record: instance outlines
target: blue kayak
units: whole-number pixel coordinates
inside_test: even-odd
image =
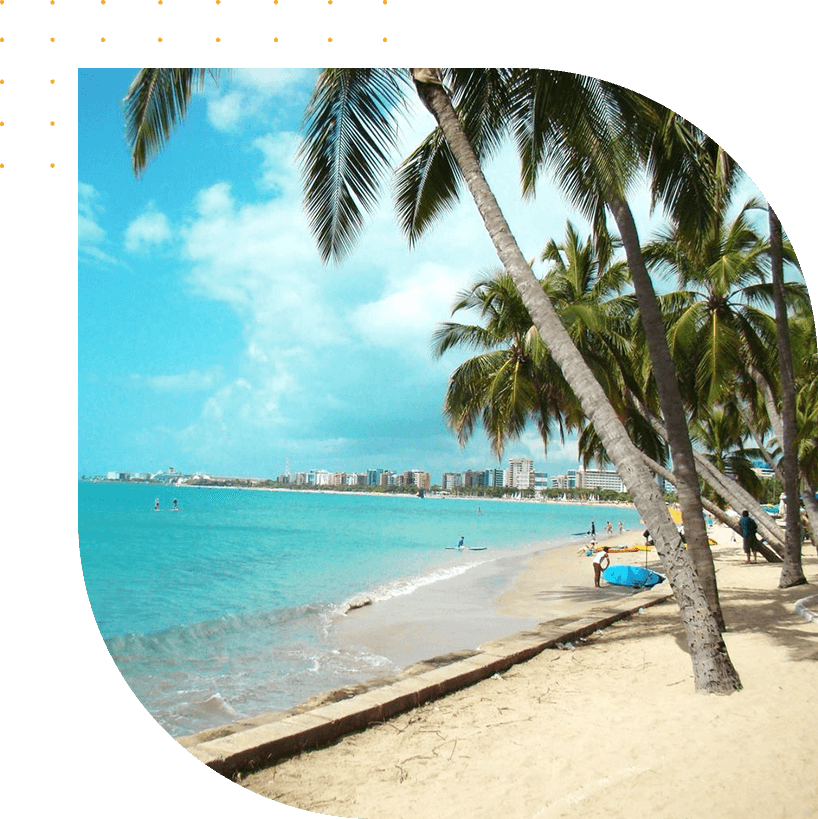
[[[604,580],[610,584],[621,585],[636,588],[649,588],[664,582],[665,577],[644,567],[621,565],[607,567],[603,573]]]

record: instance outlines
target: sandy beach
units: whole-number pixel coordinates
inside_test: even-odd
[[[655,817],[778,817],[812,819],[818,803],[818,719],[814,714],[818,675],[818,625],[795,611],[796,602],[816,593],[818,562],[812,545],[804,548],[804,570],[810,585],[787,590],[777,589],[780,567],[764,562],[748,565],[730,529],[717,525],[712,531],[720,594],[728,629],[725,638],[744,690],[726,697],[697,694],[675,602],[662,603],[596,633],[574,646],[549,650],[504,672],[318,751],[306,753],[243,779],[244,787],[270,799],[316,813],[363,819],[472,817],[627,818],[649,814]],[[507,623],[543,621],[578,611],[624,590],[616,587],[594,588],[590,560],[573,547],[536,555],[512,586],[499,591],[496,602]],[[434,624],[414,623],[398,636],[407,643],[434,630]],[[643,554],[620,554],[612,562],[645,564]],[[366,640],[366,627],[353,627],[357,639]],[[639,538],[630,531],[628,543]]]

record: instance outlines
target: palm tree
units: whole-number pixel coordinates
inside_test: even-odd
[[[784,252],[781,224],[772,208],[768,206],[770,233],[769,249],[773,297],[779,354],[780,400],[782,423],[781,445],[783,453],[784,490],[788,500],[786,511],[786,553],[779,584],[782,589],[807,583],[801,565],[801,527],[800,523],[798,453],[795,380],[787,314],[783,272]]]
[[[676,279],[678,289],[661,297],[669,325],[668,334],[670,350],[683,381],[689,384],[687,403],[694,417],[699,407],[713,406],[729,396],[735,374],[743,370],[742,361],[760,366],[769,348],[774,347],[774,327],[769,315],[757,306],[769,297],[769,289],[764,284],[767,248],[766,241],[750,226],[748,214],[759,205],[756,200],[746,202],[730,225],[722,224],[717,234],[704,245],[691,246],[686,236],[674,226],[660,232],[658,238],[645,246],[645,253],[650,269],[657,272],[670,272]]]
[[[485,350],[457,367],[451,376],[444,405],[444,415],[462,445],[471,435],[479,418],[497,456],[501,459],[506,439],[519,437],[530,418],[536,422],[547,453],[552,426],[557,426],[562,440],[565,432],[581,429],[584,419],[582,411],[540,337],[511,279],[501,272],[485,277],[459,296],[452,311],[477,310],[483,326],[446,322],[433,335],[433,351],[438,357],[451,348],[462,347]],[[570,221],[562,245],[552,239],[540,257],[552,264],[541,283],[572,339],[612,401],[618,393],[617,362],[627,356],[631,341],[615,327],[622,324],[623,305],[631,301],[630,297],[616,297],[627,281],[627,271],[623,263],[607,264],[607,246],[603,257],[592,238],[583,243]]]
[[[495,143],[484,138],[487,122],[496,128],[499,123],[509,122],[521,157],[524,194],[533,194],[540,169],[550,166],[562,188],[593,225],[599,244],[607,237],[606,216],[610,212],[622,237],[635,291],[674,462],[680,507],[692,557],[713,613],[722,628],[723,620],[704,520],[694,458],[674,370],[663,329],[661,313],[642,254],[635,222],[625,195],[640,160],[652,169],[655,196],[683,215],[694,213],[697,225],[710,225],[719,187],[712,180],[729,180],[732,172],[724,161],[718,176],[716,159],[722,156],[711,141],[669,110],[615,85],[560,72],[521,70],[511,73],[507,86],[492,76],[492,89],[500,89],[499,102],[474,92],[465,94],[460,106],[464,127],[491,150]],[[448,143],[436,132],[408,159],[399,178],[398,209],[410,240],[415,238],[456,194],[454,181],[432,186],[425,181],[432,175],[438,181],[452,165]],[[680,218],[686,226],[691,219]]]
[[[305,206],[324,260],[337,259],[350,249],[365,213],[374,203],[383,177],[390,168],[390,150],[394,147],[395,117],[399,102],[413,82],[421,100],[434,116],[459,172],[470,192],[503,267],[513,281],[542,338],[597,431],[654,537],[669,581],[676,594],[691,653],[697,689],[724,694],[741,688],[739,678],[731,663],[718,624],[657,487],[603,391],[573,343],[522,254],[482,172],[480,156],[488,154],[507,130],[497,115],[509,109],[489,104],[482,107],[485,116],[460,121],[443,78],[456,96],[496,82],[502,97],[503,71],[476,72],[462,72],[431,69],[324,69],[305,114],[304,145],[300,155],[305,179]],[[568,93],[562,97],[563,108],[570,111],[581,98]],[[584,78],[578,77],[568,85],[581,96],[585,94]]]
[[[483,175],[479,159],[457,115],[439,69],[411,69],[412,78],[426,107],[431,111],[472,196],[503,267],[514,282],[543,339],[602,440],[654,536],[672,585],[677,580],[676,596],[687,597],[681,608],[683,621],[694,611],[693,598],[711,608],[659,493],[614,410],[571,340],[524,258]],[[363,168],[358,165],[352,173],[346,163],[352,153],[370,158],[379,156],[371,147],[378,142],[371,132],[360,136],[368,148],[342,152],[342,162],[338,161],[338,150],[349,138],[349,129],[339,130],[357,79],[352,71],[340,83],[337,70],[320,80],[307,115],[307,205],[321,246],[329,255],[347,247],[350,231],[345,229],[342,248],[335,246],[332,240],[333,213],[327,219],[326,208],[313,192],[327,185],[327,172],[334,164],[333,187],[348,176],[358,194]],[[740,683],[728,661],[722,639],[709,629],[721,630],[713,612],[709,613],[706,639],[699,644],[711,671],[696,671],[699,686],[708,689],[734,690]],[[688,640],[699,642],[703,635],[691,621],[687,620]],[[580,100],[587,95],[581,79],[572,89]],[[326,127],[332,128],[339,138],[328,144]],[[338,103],[333,116],[326,115],[331,99]],[[575,117],[578,128],[589,126]],[[458,76],[451,74],[446,77],[455,84]],[[691,643],[693,656],[701,653]],[[346,196],[347,207],[354,200]]]
[[[690,385],[686,396],[693,416],[724,401],[736,401],[733,392],[737,373],[757,382],[761,390],[772,396],[770,351],[779,351],[776,321],[762,307],[771,303],[775,294],[767,278],[769,267],[769,244],[751,225],[750,214],[761,206],[759,202],[751,199],[742,206],[734,219],[728,224],[723,210],[716,227],[705,240],[693,243],[675,225],[646,247],[646,256],[654,269],[667,269],[675,274],[681,289],[662,297],[670,317],[669,344],[681,376]],[[800,566],[800,543],[797,555],[792,543],[784,549],[781,586],[805,582]],[[797,282],[781,282],[781,299],[790,305],[804,307],[807,299],[806,288]],[[782,253],[793,259],[791,248],[782,246]]]
[[[582,416],[571,402],[572,395],[560,372],[549,355],[511,279],[501,272],[480,281],[460,295],[452,311],[453,316],[460,310],[477,309],[485,326],[450,322],[442,324],[433,335],[433,353],[439,357],[452,348],[465,347],[483,351],[456,368],[450,377],[443,410],[444,416],[462,446],[470,438],[479,420],[498,459],[502,458],[505,441],[519,437],[532,417],[537,425],[546,451],[555,424],[562,439],[566,430],[575,429]]]

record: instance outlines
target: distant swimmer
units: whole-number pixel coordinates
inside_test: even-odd
[[[160,509],[160,502],[158,498],[154,500],[156,501],[155,502],[154,509],[155,511],[159,511]]]
[[[179,500],[175,499],[173,501],[173,509],[174,511],[178,511],[178,501]]]
[[[480,507],[478,507],[477,511],[477,515],[480,516],[482,515],[482,511]]]

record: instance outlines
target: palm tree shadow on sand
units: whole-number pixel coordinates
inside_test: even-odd
[[[795,601],[804,595],[803,587],[799,589],[775,590],[726,589],[720,591],[720,598],[727,622],[727,634],[755,633],[764,635],[776,644],[786,647],[792,660],[818,661],[818,645],[815,628],[795,612]],[[605,639],[608,644],[635,640],[645,635],[655,636],[666,635],[672,636],[681,650],[690,653],[675,602],[672,598],[653,607],[652,616],[643,633],[632,629],[605,629]],[[573,586],[555,590],[545,590],[534,595],[541,601],[556,601],[558,597],[571,602],[603,605],[608,601],[631,596],[638,603],[639,591],[624,587],[603,586],[604,595],[594,587]]]

